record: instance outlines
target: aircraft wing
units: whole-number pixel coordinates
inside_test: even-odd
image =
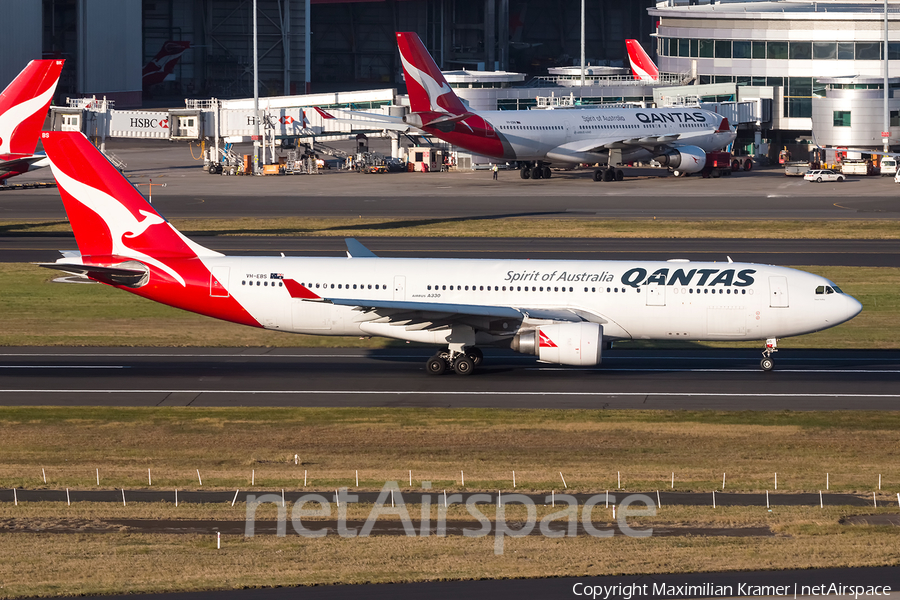
[[[648,136],[637,138],[630,138],[614,140],[606,139],[591,139],[581,140],[575,143],[566,144],[562,147],[575,152],[589,152],[597,153],[612,149],[630,149],[641,148],[649,150],[656,150],[667,147],[680,139],[680,133],[660,136]]]
[[[410,126],[403,122],[402,118],[359,111],[354,111],[342,109],[332,109],[337,113],[341,115],[349,115],[349,117],[341,116],[336,116],[318,107],[313,107],[316,111],[326,122],[343,123],[352,125],[362,129],[369,129],[392,130],[406,132],[410,130]]]
[[[399,300],[379,300],[352,298],[323,298],[302,284],[292,279],[284,279],[284,284],[291,296],[312,302],[325,302],[339,306],[351,306],[362,312],[370,314],[372,322],[403,326],[410,330],[439,329],[454,323],[471,324],[479,328],[488,329],[498,322],[512,321],[517,327],[507,327],[511,335],[523,321],[536,321],[577,322],[583,321],[606,322],[596,315],[583,313],[582,311],[562,308],[534,308],[510,306],[495,306],[484,304],[461,304],[446,302],[419,302]]]

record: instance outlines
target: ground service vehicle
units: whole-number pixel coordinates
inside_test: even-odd
[[[804,180],[818,183],[831,181],[836,182],[842,182],[845,180],[845,176],[841,173],[825,169],[827,170],[809,170],[804,176]]]

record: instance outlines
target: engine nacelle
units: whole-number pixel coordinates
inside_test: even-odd
[[[520,332],[512,339],[511,348],[520,353],[537,355],[541,361],[558,364],[581,366],[598,365],[601,361],[602,337],[602,326],[596,323],[580,322],[545,325],[529,330]]]
[[[669,167],[676,170],[688,173],[696,173],[701,171],[706,165],[706,152],[701,148],[694,146],[681,146],[655,158],[661,165]]]

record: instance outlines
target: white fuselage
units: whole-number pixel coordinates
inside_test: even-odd
[[[645,109],[621,108],[617,109],[572,109],[501,111],[482,112],[478,114],[491,124],[517,160],[544,160],[555,163],[596,162],[601,154],[612,146],[621,146],[623,162],[647,161],[660,154],[662,149],[683,146],[696,146],[708,152],[720,150],[734,140],[734,131],[717,131],[722,117],[712,112],[696,108]],[[656,141],[667,137],[672,137],[666,141]]]
[[[201,259],[227,290],[264,328],[317,335],[375,335],[432,343],[445,343],[446,333],[404,327],[403,319],[387,322],[382,315],[356,307],[292,298],[282,280],[291,278],[326,300],[348,299],[365,308],[367,300],[453,305],[463,312],[470,306],[509,307],[535,313],[534,320],[552,319],[553,311],[573,311],[584,319],[603,324],[603,336],[610,339],[753,340],[799,335],[831,327],[856,316],[862,305],[842,292],[817,293],[817,288],[835,285],[818,275],[782,267],[746,263],[457,259],[218,257]],[[514,333],[521,324],[487,319],[477,343],[491,343]]]

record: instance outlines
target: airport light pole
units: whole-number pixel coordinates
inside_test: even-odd
[[[254,99],[255,133],[253,145],[254,153],[254,161],[253,170],[254,174],[258,174],[260,169],[260,151],[261,147],[260,128],[259,94],[258,85],[258,58],[257,35],[257,0],[253,0],[252,4],[253,18],[253,77]]]
[[[888,0],[884,0],[884,60],[883,62],[884,72],[883,116],[883,128],[882,132],[883,148],[883,152],[889,152],[890,146],[890,128],[889,97],[889,56],[888,49],[889,45],[888,8]]]
[[[581,87],[585,87],[585,0],[581,0],[581,26],[580,30],[581,38],[580,48],[581,80]],[[583,95],[583,88],[582,90],[582,97]]]

